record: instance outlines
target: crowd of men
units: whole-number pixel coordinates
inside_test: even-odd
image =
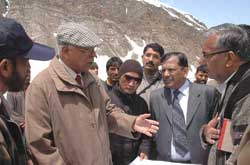
[[[158,43],[150,43],[145,46],[141,56],[143,67],[138,61],[131,59],[123,61],[118,57],[111,57],[106,64],[107,80],[103,81],[98,78],[98,65],[93,61],[96,56],[95,48],[102,44],[102,40],[96,34],[81,23],[70,22],[59,25],[56,38],[58,51],[56,53],[53,48],[33,42],[27,34],[20,23],[8,18],[0,18],[0,90],[1,94],[0,105],[0,164],[7,165],[45,164],[88,165],[127,165],[139,156],[141,160],[148,159],[190,164],[226,165],[249,165],[250,143],[250,89],[248,85],[250,81],[250,26],[246,25],[224,24],[213,27],[204,32],[204,39],[202,45],[201,65],[197,67],[195,75],[196,79],[193,83],[187,77],[189,69],[188,56],[182,52],[164,52],[164,48]],[[29,59],[36,60],[51,60],[50,65],[40,73],[30,82],[30,69]],[[218,84],[216,87],[209,85],[208,77],[215,80]],[[7,92],[7,102],[2,95]]]

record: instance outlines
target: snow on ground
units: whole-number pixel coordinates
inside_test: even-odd
[[[124,61],[130,59],[131,59],[132,55],[136,54],[137,56],[138,54],[138,59],[135,59],[142,64],[141,56],[143,53],[143,49],[146,45],[146,43],[145,41],[141,41],[143,42],[143,46],[140,46],[128,36],[125,36],[132,48],[127,54],[125,57],[121,57],[122,61]],[[102,80],[106,80],[107,77],[106,72],[106,64],[108,60],[110,57],[106,55],[98,55],[97,53],[97,58],[94,59],[94,61],[98,64],[99,70],[99,75],[98,75]],[[50,61],[45,61],[47,62],[42,61],[38,61],[30,60],[31,68],[31,80],[33,80],[36,75],[43,70],[49,65]],[[195,66],[191,65],[190,68],[188,75],[188,77],[192,82],[194,79],[194,74],[196,70]]]

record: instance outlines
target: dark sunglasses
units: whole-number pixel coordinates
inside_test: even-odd
[[[141,82],[141,78],[138,78],[127,75],[124,75],[124,77],[127,81],[131,82],[130,81],[134,80],[137,84]]]

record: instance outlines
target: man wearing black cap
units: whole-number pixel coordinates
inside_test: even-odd
[[[12,91],[18,91],[22,90],[25,82],[25,78],[29,67],[28,59],[41,60],[47,60],[53,57],[54,53],[54,50],[48,47],[35,43],[30,39],[21,25],[12,19],[4,18],[0,18],[0,94],[1,92],[0,107],[0,164],[6,165],[27,164],[27,157],[25,148],[23,143],[21,134],[20,129],[16,123],[12,121],[8,113],[9,107],[6,101],[3,97],[3,95],[7,90]]]
[[[121,109],[112,104],[101,84],[100,80],[88,72],[88,70],[96,56],[94,48],[101,44],[101,39],[92,31],[82,24],[70,22],[59,26],[57,35],[57,39],[59,50],[59,55],[54,58],[47,69],[40,73],[29,86],[26,97],[26,112],[25,117],[26,129],[25,133],[29,147],[37,164],[69,164],[80,165],[84,164],[89,165],[111,165],[112,161],[110,152],[109,137],[109,131],[127,137],[134,138],[132,132],[137,131],[146,134],[150,136],[157,131],[157,122],[147,119],[148,114],[137,116],[128,115]]]
[[[112,89],[109,93],[110,99],[111,97],[111,102],[115,104],[119,107],[123,109],[127,114],[134,115],[138,115],[148,113],[148,108],[146,103],[143,98],[136,94],[136,90],[140,84],[142,79],[143,73],[142,68],[138,61],[132,60],[127,60],[122,64],[118,73],[118,82]],[[148,158],[150,146],[150,142],[148,138],[142,135],[139,139],[134,139],[114,134],[110,134],[110,142],[113,164],[116,165],[127,165],[135,159],[139,155],[143,159]]]

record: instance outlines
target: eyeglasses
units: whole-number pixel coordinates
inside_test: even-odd
[[[127,75],[124,75],[124,77],[127,81],[131,82],[133,79],[135,83],[138,84],[141,82],[141,78],[138,78]]]
[[[208,53],[202,52],[203,54],[203,58],[207,59],[208,58],[217,54],[220,54],[225,53],[231,51],[229,50],[220,50],[222,51],[211,52],[213,53]]]

